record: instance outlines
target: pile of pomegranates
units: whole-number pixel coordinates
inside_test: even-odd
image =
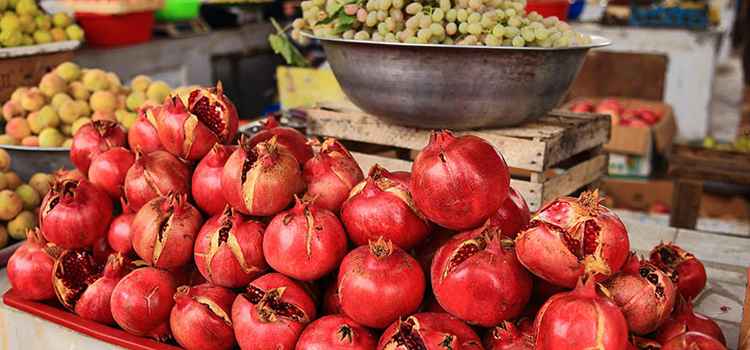
[[[495,146],[476,136],[455,136],[449,131],[435,132],[414,161],[412,172],[391,172],[375,164],[366,176],[345,146],[334,138],[309,142],[304,135],[269,118],[266,127],[253,137],[236,139],[237,111],[219,88],[193,90],[185,102],[173,96],[162,106],[141,111],[138,126],[127,134],[118,124],[99,120],[77,132],[71,156],[81,176],[60,176],[40,207],[41,230],[28,231],[28,241],[10,258],[7,271],[12,286],[24,299],[41,300],[57,299],[60,305],[81,317],[117,327],[129,333],[177,344],[187,349],[363,349],[394,350],[525,349],[547,350],[582,349],[723,349],[724,336],[714,321],[693,311],[691,300],[706,286],[705,268],[693,255],[672,244],[660,244],[647,259],[630,253],[628,234],[620,219],[602,204],[597,191],[551,200],[532,215],[523,197],[510,186],[509,168]]]

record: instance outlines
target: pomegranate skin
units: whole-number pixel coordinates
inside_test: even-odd
[[[55,291],[52,282],[52,273],[54,265],[54,261],[47,253],[47,242],[44,238],[39,229],[26,231],[27,241],[22,244],[13,254],[8,261],[6,270],[11,287],[23,298],[29,300],[47,300],[55,297]]]
[[[658,350],[662,349],[662,345],[656,341],[650,339],[642,338],[635,336],[631,336],[630,342],[628,350]]]
[[[154,107],[148,107],[141,109],[137,109],[138,117],[134,123],[128,131],[128,144],[131,150],[141,149],[144,154],[150,154],[157,151],[166,151],[158,137],[156,120],[155,114],[156,115],[160,114],[161,106]]]
[[[319,197],[316,201],[316,206],[326,209],[334,213],[339,213],[343,202],[347,200],[352,189],[355,185],[365,178],[359,165],[347,149],[338,141],[332,138],[326,138],[321,145],[317,140],[310,143],[322,147],[319,153],[305,163],[302,172],[302,176],[306,190],[305,195],[312,198]]]
[[[112,315],[110,304],[112,292],[119,281],[125,276],[132,271],[132,266],[129,260],[127,260],[120,254],[110,255],[104,269],[102,275],[89,285],[77,301],[74,309],[75,313],[84,318],[108,325],[115,325],[115,321]]]
[[[47,241],[65,249],[76,249],[91,246],[105,235],[113,214],[112,202],[105,192],[85,178],[79,181],[71,180],[57,181],[43,200],[39,214],[40,224],[44,237]]]
[[[533,284],[532,275],[519,263],[511,240],[501,241],[500,228],[492,226],[488,223],[478,229],[457,234],[437,251],[431,266],[431,281],[434,294],[441,307],[449,313],[470,324],[485,327],[493,327],[508,319],[512,319],[520,315],[531,296]]]
[[[301,165],[303,164],[314,156],[312,146],[308,144],[308,140],[306,136],[294,129],[280,126],[274,117],[269,117],[261,130],[249,139],[250,146],[254,146],[259,143],[266,141],[276,135],[278,143],[290,151]]]
[[[91,249],[92,250],[92,254],[97,263],[102,265],[106,264],[107,261],[110,255],[117,253],[109,246],[108,241],[106,234],[104,236],[95,242]]]
[[[206,156],[200,160],[193,173],[191,185],[191,189],[193,197],[199,209],[208,216],[213,216],[221,214],[228,203],[224,197],[221,188],[221,178],[224,165],[234,150],[233,147],[216,143]]]
[[[330,315],[345,314],[341,306],[341,302],[338,291],[337,278],[334,278],[333,282],[329,284],[324,293],[323,297],[322,314],[325,315]]]
[[[112,148],[126,146],[127,133],[123,127],[115,122],[106,120],[99,120],[81,126],[74,136],[70,152],[71,163],[77,168],[87,175],[92,160],[104,152]]]
[[[125,256],[131,259],[137,258],[137,254],[136,254],[132,244],[132,240],[131,231],[135,214],[122,197],[121,200],[122,214],[113,219],[107,231],[107,241],[112,250],[122,253]]]
[[[127,172],[124,184],[125,197],[133,210],[137,211],[150,200],[172,193],[180,193],[190,195],[190,189],[191,171],[182,161],[170,153],[162,151],[156,151],[150,154],[146,154],[136,148],[136,156],[134,164]]]
[[[346,314],[356,322],[371,328],[383,328],[400,318],[405,317],[417,310],[424,296],[425,282],[424,276],[416,260],[400,248],[385,240],[381,237],[378,241],[371,241],[369,246],[360,246],[349,253],[341,263],[337,284],[342,308]]]
[[[702,263],[694,255],[671,243],[666,244],[662,243],[653,249],[650,254],[650,259],[653,264],[661,269],[674,281],[678,294],[687,299],[694,299],[705,287],[707,280],[705,268]]]
[[[349,349],[366,350],[370,350],[375,349],[378,339],[375,333],[350,319],[347,315],[331,315],[325,316],[313,322],[303,331],[298,340],[295,349],[298,350],[345,350]]]
[[[339,265],[347,252],[347,242],[346,233],[337,217],[329,211],[313,205],[312,200],[297,198],[297,203],[292,209],[277,214],[268,225],[263,240],[263,253],[269,266],[275,270],[295,279],[303,281],[312,281],[318,279],[335,270]]]
[[[504,321],[493,328],[487,330],[483,339],[483,344],[486,350],[524,350],[531,349],[530,345],[531,339],[525,335],[523,333],[513,322],[508,321]]]
[[[444,227],[436,226],[427,238],[410,251],[411,255],[418,261],[423,271],[426,278],[431,281],[431,267],[432,261],[438,249],[451,239],[457,232],[443,228]],[[431,289],[431,283],[426,286]]]
[[[675,337],[663,345],[661,349],[664,350],[726,350],[726,347],[716,339],[701,333],[695,332],[686,332]]]
[[[581,278],[573,291],[558,294],[550,298],[542,307],[537,315],[534,325],[535,343],[535,350],[566,350],[592,348],[598,348],[612,350],[627,350],[628,338],[627,324],[624,317],[615,303],[609,299],[596,294],[596,283],[593,277],[587,276]]]
[[[544,205],[533,215],[529,224],[516,238],[516,251],[520,262],[535,275],[553,284],[564,287],[573,288],[576,284],[577,279],[587,271],[593,272],[600,283],[621,269],[627,259],[629,251],[629,241],[626,229],[620,220],[611,210],[600,204],[603,198],[598,198],[598,190],[593,192],[583,192],[579,198],[561,197],[550,201]]]
[[[490,221],[493,226],[498,226],[501,230],[502,235],[514,239],[523,228],[530,222],[531,214],[526,201],[521,194],[511,187],[509,189],[508,196],[498,211],[490,216]]]
[[[175,304],[170,313],[170,327],[177,343],[187,350],[200,350],[207,349],[227,350],[235,348],[237,344],[235,338],[231,317],[231,308],[237,294],[225,288],[209,284],[203,284],[192,287],[188,286],[180,286],[174,296]]]
[[[716,339],[722,344],[726,345],[726,340],[720,327],[712,320],[708,317],[699,313],[694,313],[692,302],[679,296],[673,312],[665,323],[649,337],[665,345],[673,338],[687,331],[701,333]]]
[[[396,181],[390,173],[376,163],[370,170],[369,177],[352,188],[348,198],[341,206],[341,220],[345,227],[350,239],[357,245],[365,245],[370,240],[377,240],[380,236],[392,240],[394,244],[405,249],[410,249],[426,238],[432,229],[432,225],[422,213],[416,208],[408,186]]]
[[[252,281],[264,273],[268,268],[263,255],[262,244],[265,228],[263,224],[254,220],[249,220],[227,205],[223,214],[214,216],[205,222],[198,234],[194,248],[194,261],[201,274],[207,281],[220,286],[231,288],[245,287]]]
[[[97,185],[114,200],[125,196],[124,189],[124,183],[127,172],[133,164],[135,160],[135,155],[130,151],[121,147],[116,147],[108,150],[99,155],[91,162],[88,173],[88,177],[91,182]]]
[[[411,189],[416,205],[429,220],[441,226],[454,230],[465,230],[479,227],[494,213],[498,211],[508,195],[510,179],[508,167],[503,157],[496,148],[486,141],[475,136],[467,135],[455,138],[451,131],[431,132],[430,142],[415,158],[412,168]]]
[[[127,332],[134,335],[149,337],[161,341],[171,338],[171,332],[169,322],[170,313],[174,303],[173,295],[176,291],[176,286],[171,274],[164,270],[152,267],[143,267],[135,270],[124,277],[114,288],[110,302],[112,315],[117,324]]]
[[[237,342],[242,350],[293,350],[302,330],[316,317],[316,310],[315,303],[310,296],[298,283],[279,273],[269,273],[251,282],[245,293],[238,295],[232,306],[232,318]]]
[[[409,350],[413,349],[440,350],[450,349],[455,350],[475,350],[484,349],[480,339],[471,328],[453,316],[443,313],[417,313],[401,320],[397,320],[385,330],[378,343],[377,350]],[[411,343],[413,347],[407,347],[405,341]]]

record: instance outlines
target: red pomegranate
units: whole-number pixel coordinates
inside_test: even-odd
[[[593,272],[598,281],[602,281],[617,272],[626,261],[629,250],[629,242],[627,232],[621,221],[611,210],[600,204],[603,198],[598,198],[598,190],[593,192],[583,192],[579,198],[563,197],[549,201],[533,216],[528,227],[521,231],[516,240],[516,250],[520,262],[533,273],[549,282],[557,285],[571,288],[575,286],[577,279],[587,271]]]
[[[174,280],[176,285],[181,286],[186,285],[191,286],[195,286],[209,282],[201,275],[194,262],[192,260],[184,265],[172,268],[165,268],[164,270],[168,271],[172,276]]]
[[[665,322],[671,312],[675,302],[675,289],[670,279],[660,270],[646,260],[639,260],[632,252],[628,260],[620,271],[611,278],[605,281],[603,285],[608,291],[608,295],[620,308],[628,324],[629,332],[638,335],[644,335],[655,330]]]
[[[94,244],[91,249],[92,250],[92,254],[95,260],[98,264],[103,265],[107,262],[109,256],[116,253],[109,245],[108,242],[107,235],[105,234],[98,240]]]
[[[88,176],[89,180],[100,187],[105,192],[114,200],[125,196],[124,189],[125,178],[128,171],[132,166],[135,160],[134,153],[122,147],[117,147],[109,149],[93,159],[89,167]]]
[[[662,345],[654,340],[639,337],[635,336],[631,336],[630,341],[630,346],[632,347],[627,349],[638,350],[658,350],[662,349]]]
[[[674,282],[678,293],[685,298],[695,298],[705,287],[707,280],[707,276],[703,264],[690,253],[679,247],[670,243],[665,245],[662,241],[661,244],[653,249],[650,254],[650,258],[651,262],[667,274]]]
[[[255,280],[248,285],[246,292],[237,296],[232,307],[232,317],[236,338],[241,348],[246,349],[271,350],[293,350],[302,330],[316,317],[316,309],[315,304],[306,291],[296,282],[281,274],[275,273],[269,273]]]
[[[254,220],[249,220],[227,205],[223,214],[212,217],[201,228],[194,246],[194,260],[201,274],[210,282],[217,285],[230,288],[245,287],[252,281],[264,273],[268,268],[263,255],[262,245],[265,228],[263,224]]]
[[[111,221],[106,236],[108,245],[116,252],[120,252],[125,256],[132,259],[137,257],[132,242],[131,230],[135,216],[135,213],[123,198],[121,198],[122,213]]]
[[[483,344],[486,350],[529,350],[533,341],[530,337],[528,337],[519,329],[515,323],[508,321],[504,321],[493,328],[488,329],[483,339]]]
[[[726,350],[726,347],[716,339],[704,334],[696,332],[686,332],[675,337],[666,343],[660,348],[663,350]]]
[[[105,235],[113,214],[112,202],[106,193],[86,179],[80,181],[68,180],[57,181],[43,200],[39,216],[42,233],[47,241],[65,249],[76,249],[90,246]]]
[[[503,235],[514,239],[522,229],[528,225],[531,216],[528,205],[522,195],[510,186],[508,196],[501,206],[499,210],[490,216],[491,224],[500,228]]]
[[[680,334],[690,331],[704,334],[719,340],[722,344],[726,344],[725,338],[721,329],[715,322],[708,317],[699,313],[693,312],[693,306],[691,301],[679,296],[673,312],[665,323],[650,336],[652,338],[664,345],[673,338]]]
[[[412,350],[416,349],[429,350],[461,350],[484,349],[480,339],[472,329],[458,319],[448,314],[442,313],[418,313],[403,319],[395,320],[385,331],[381,337],[377,346],[377,350]]]
[[[357,322],[368,327],[377,328],[383,328],[400,318],[405,317],[417,310],[423,298],[425,286],[424,276],[416,260],[400,248],[381,237],[378,241],[370,241],[369,246],[360,246],[349,253],[341,263],[337,284],[342,308],[347,315]]]
[[[240,141],[240,146],[227,160],[222,173],[221,182],[221,189],[227,202],[239,211],[247,215],[262,216],[268,216],[276,214],[288,206],[294,200],[294,195],[300,192],[302,188],[302,182],[299,164],[290,152],[285,148],[278,145],[276,138],[257,144],[254,148],[250,146],[243,134]]]
[[[235,339],[231,316],[231,308],[236,296],[233,292],[228,289],[210,284],[202,284],[194,287],[186,286],[180,286],[174,296],[175,305],[172,309],[170,315],[170,326],[175,340],[184,348],[190,350],[208,349],[227,350],[235,348],[237,344]]]
[[[347,252],[347,242],[346,233],[336,215],[327,210],[313,205],[314,199],[305,198],[301,199],[296,198],[296,205],[291,209],[277,214],[269,224],[266,230],[263,241],[263,252],[269,266],[275,270],[298,280],[307,281],[312,281],[320,278],[336,269]]]
[[[130,206],[136,211],[149,201],[162,196],[166,196],[169,192],[186,194],[190,195],[190,187],[191,171],[182,161],[168,152],[156,151],[150,154],[146,154],[136,148],[136,157],[133,166],[128,170],[124,184],[125,195]]]
[[[479,227],[494,213],[498,211],[508,195],[510,177],[507,165],[503,157],[493,145],[478,137],[467,135],[456,138],[450,131],[445,130],[439,133],[431,132],[430,142],[415,158],[412,168],[411,191],[417,206],[428,219],[441,226],[454,230],[465,230]]]
[[[431,265],[431,280],[433,292],[440,305],[449,313],[472,325],[478,325],[484,327],[492,327],[499,324],[503,321],[517,317],[530,299],[533,285],[532,275],[519,263],[511,240],[502,241],[499,228],[490,225],[489,221],[479,229],[459,233],[438,249]]]
[[[274,136],[278,138],[278,143],[290,151],[301,165],[313,157],[313,149],[308,143],[307,137],[295,129],[286,127],[280,127],[278,123],[274,117],[269,117],[261,130],[250,138],[248,142],[252,148],[257,144],[268,140]]]
[[[451,239],[457,232],[435,225],[433,230],[426,239],[416,246],[411,252],[414,257],[419,263],[423,271],[426,278],[431,281],[431,273],[430,269],[433,258],[438,249]],[[426,287],[431,288],[429,284]]]
[[[157,125],[155,116],[160,114],[161,106],[154,107],[147,107],[143,109],[137,109],[138,117],[128,131],[128,144],[131,150],[141,149],[144,154],[150,154],[156,151],[166,151],[158,137],[158,134],[156,130]]]
[[[615,303],[611,299],[597,295],[595,278],[589,274],[580,278],[575,289],[571,292],[561,293],[550,298],[542,307],[537,315],[534,325],[535,343],[535,350],[559,350],[592,348],[625,350],[628,342],[628,333],[626,320]]]
[[[375,333],[350,319],[347,315],[331,315],[325,316],[311,323],[301,334],[295,348],[297,350],[344,350],[348,349],[367,350],[375,349],[378,339]]]
[[[341,205],[341,220],[345,227],[350,239],[357,245],[365,245],[370,240],[376,240],[382,236],[400,247],[407,249],[411,248],[427,237],[432,229],[432,225],[420,211],[416,208],[410,192],[407,178],[406,185],[393,179],[392,175],[385,169],[376,164],[370,169],[369,177],[355,186],[351,191],[348,199]]]
[[[47,243],[38,228],[34,230],[26,230],[27,239],[11,256],[8,261],[6,271],[11,286],[22,298],[30,300],[45,300],[55,298],[55,291],[52,282],[52,273],[54,265],[54,259],[47,254]]]
[[[150,337],[162,341],[171,338],[169,319],[171,310],[175,303],[173,297],[176,292],[176,285],[170,273],[161,269],[150,267],[143,267],[135,270],[124,277],[114,288],[110,302],[112,315],[117,324],[127,332],[134,335]]]
[[[434,296],[430,295],[428,296],[426,295],[417,311],[419,313],[424,312],[447,313],[438,303]]]
[[[65,170],[64,166],[61,166],[60,170],[52,172],[56,181],[71,180],[78,181],[82,179],[87,179],[87,175],[80,170],[79,169]]]
[[[216,143],[228,144],[233,140],[237,130],[238,118],[236,110],[233,104],[223,93],[221,82],[214,88],[208,89],[200,89],[192,91],[188,100],[188,106],[184,105],[180,97],[174,96],[167,99],[162,107],[157,122],[157,131],[159,139],[166,150],[181,158],[191,160],[199,159],[206,155]]]
[[[92,160],[104,152],[111,148],[126,146],[127,133],[123,127],[115,122],[107,120],[98,120],[81,126],[74,136],[70,152],[71,161],[75,167],[79,169],[85,174],[87,174]]]
[[[341,302],[338,291],[337,278],[334,278],[333,282],[327,286],[323,296],[322,309],[322,314],[326,315],[345,314],[341,306]]]
[[[192,176],[191,188],[193,197],[199,209],[207,215],[212,216],[221,214],[228,203],[224,197],[221,188],[221,178],[224,166],[226,162],[235,149],[233,147],[216,143],[204,158],[198,163]]]
[[[356,184],[363,180],[364,176],[358,164],[346,148],[338,140],[331,138],[326,138],[322,144],[316,140],[310,143],[321,148],[318,153],[304,164],[302,176],[306,190],[305,195],[311,197],[319,196],[315,206],[326,209],[339,214],[342,203],[349,197],[349,193]]]

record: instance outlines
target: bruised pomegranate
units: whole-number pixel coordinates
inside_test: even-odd
[[[236,344],[231,316],[231,308],[236,296],[233,292],[225,288],[209,284],[202,284],[194,287],[186,286],[180,286],[174,296],[175,304],[170,313],[170,326],[175,340],[184,348],[190,350],[208,349],[227,350],[235,348]]]
[[[484,226],[478,229],[457,234],[437,251],[431,266],[431,281],[434,294],[439,303],[446,311],[470,324],[485,327],[491,327],[499,324],[505,320],[514,318],[519,315],[530,298],[533,284],[532,276],[518,261],[511,240],[501,240],[499,227],[491,226],[489,220]]]
[[[596,281],[602,281],[617,272],[626,261],[629,250],[629,242],[627,232],[621,221],[611,210],[600,204],[603,198],[598,198],[598,190],[593,192],[583,192],[579,198],[563,197],[549,201],[532,217],[528,227],[521,231],[516,240],[516,249],[520,262],[534,274],[553,284],[571,288],[575,286],[577,279],[587,271],[595,273]]]
[[[295,129],[286,127],[281,127],[274,117],[269,117],[262,129],[251,137],[248,141],[251,147],[261,142],[267,141],[274,136],[278,138],[278,143],[290,151],[301,165],[313,157],[313,149],[308,143],[308,138]]]
[[[628,260],[620,271],[611,278],[605,281],[603,285],[607,290],[610,298],[619,306],[628,324],[629,332],[638,335],[644,335],[655,330],[665,322],[671,312],[675,302],[675,289],[670,279],[661,271],[653,265],[645,260],[639,261],[635,255],[631,253]]]
[[[293,156],[286,148],[279,146],[276,138],[272,138],[267,141],[259,143],[255,147],[251,147],[243,134],[239,143],[240,147],[227,160],[221,176],[221,189],[227,202],[239,211],[245,214],[259,216],[267,216],[275,214],[287,207],[294,200],[294,195],[300,192],[302,188],[302,182],[299,164]]]
[[[375,349],[378,339],[375,333],[350,319],[347,315],[329,315],[321,318],[313,322],[302,332],[296,345],[296,350],[344,350],[348,349],[367,350]]]
[[[531,216],[528,205],[522,195],[510,186],[508,196],[498,211],[490,216],[491,225],[500,227],[501,235],[514,239],[522,229],[528,225]]]
[[[370,170],[369,177],[355,186],[351,191],[348,199],[341,205],[341,220],[345,227],[350,239],[357,245],[364,245],[370,240],[375,240],[382,236],[391,240],[395,244],[406,249],[412,248],[426,237],[432,229],[432,225],[416,207],[412,198],[407,181],[405,185],[395,180],[387,170],[376,164]]]
[[[125,147],[127,143],[127,134],[125,130],[122,126],[115,122],[107,120],[97,120],[80,127],[73,138],[70,153],[70,159],[74,166],[79,169],[85,174],[87,174],[92,160],[104,152],[112,148],[119,147]]]
[[[136,148],[134,165],[127,172],[124,184],[125,195],[130,206],[136,211],[149,201],[162,196],[166,196],[169,192],[187,194],[189,195],[191,174],[190,169],[179,159],[168,152],[156,151],[150,154],[146,154]]]
[[[176,284],[170,273],[164,270],[152,267],[143,267],[135,270],[124,277],[114,288],[110,302],[112,315],[117,324],[128,333],[138,336],[144,336],[163,341],[168,340],[171,336],[169,320],[171,310],[175,303],[173,297],[176,292]]]
[[[132,259],[137,257],[132,242],[131,230],[135,216],[135,214],[125,200],[121,197],[122,214],[114,218],[111,222],[107,231],[106,237],[108,245],[116,252],[120,252],[125,256]]]
[[[364,176],[358,164],[346,148],[338,141],[332,138],[326,138],[321,145],[316,139],[310,143],[320,146],[320,151],[304,164],[302,175],[306,190],[305,195],[312,197],[319,196],[315,206],[326,209],[339,214],[342,203],[349,197],[350,192],[355,185],[363,180]]]
[[[214,88],[208,89],[200,89],[192,91],[188,99],[188,106],[184,105],[181,98],[177,96],[173,96],[167,99],[162,107],[157,123],[157,131],[159,139],[166,150],[181,158],[191,160],[199,159],[207,154],[215,143],[227,144],[232,141],[236,133],[238,124],[238,118],[236,110],[232,102],[224,95],[221,82]]]
[[[106,193],[86,179],[80,181],[68,180],[57,181],[43,200],[39,216],[42,233],[47,241],[65,249],[76,249],[90,246],[103,237],[112,218],[113,214],[112,202]]]
[[[693,312],[693,306],[691,301],[679,296],[673,312],[662,326],[653,333],[651,337],[660,343],[666,345],[666,343],[676,336],[689,331],[701,333],[719,340],[722,344],[726,344],[725,338],[721,329],[715,322],[708,317],[699,313]]]
[[[269,273],[250,283],[243,294],[238,295],[232,306],[232,317],[236,338],[241,348],[246,349],[273,350],[293,350],[302,330],[316,317],[316,309],[315,304],[308,293],[296,282],[281,274],[275,273]]]
[[[105,192],[114,200],[125,196],[124,189],[124,183],[128,171],[132,166],[135,160],[135,155],[130,151],[122,147],[116,147],[110,149],[93,159],[89,167],[88,176],[89,180],[100,187]]]
[[[155,115],[159,114],[161,110],[162,106],[156,106],[154,107],[147,107],[143,109],[137,109],[138,117],[128,131],[128,144],[131,150],[141,149],[144,154],[150,154],[156,151],[166,151],[158,137],[156,120]]]
[[[348,253],[341,264],[337,283],[342,308],[347,315],[360,324],[374,328],[383,328],[400,318],[405,317],[417,310],[423,298],[425,286],[425,281],[423,273],[416,260],[391,242],[380,237],[377,241],[370,241],[369,246],[361,246]]]
[[[637,337],[638,336],[632,336],[630,339],[630,344],[633,350],[659,350],[663,347],[657,341],[649,339]]]
[[[27,239],[11,256],[8,261],[6,271],[11,286],[22,298],[30,300],[47,300],[55,297],[55,291],[52,282],[52,273],[54,265],[54,259],[47,254],[47,243],[38,228],[34,230],[26,230]]]
[[[336,215],[325,209],[320,208],[313,204],[314,199],[306,198],[300,199],[296,197],[296,204],[292,209],[276,214],[267,227],[263,241],[263,252],[268,264],[275,270],[298,280],[311,281],[318,279],[333,271],[339,266],[347,251],[347,240],[346,233]]]
[[[463,230],[476,228],[482,225],[493,213],[497,212],[508,196],[510,177],[507,165],[503,157],[496,148],[486,141],[475,136],[467,135],[456,138],[448,129],[441,132],[431,132],[429,144],[418,154],[413,163],[411,189],[416,205],[429,220],[441,226],[454,230]]]
[[[227,202],[221,190],[221,178],[224,166],[226,162],[234,150],[232,147],[216,143],[204,158],[198,163],[192,176],[191,188],[193,197],[199,209],[209,216],[219,215],[223,212]]]
[[[716,339],[704,334],[696,332],[686,332],[675,337],[666,343],[660,348],[663,350],[726,350],[726,347]]]
[[[418,313],[403,319],[397,320],[388,327],[380,338],[377,348],[379,350],[460,350],[483,349],[480,339],[472,329],[458,319],[448,314],[442,313]]]
[[[517,327],[515,323],[508,321],[504,321],[494,327],[488,330],[483,339],[483,344],[486,350],[526,350],[531,348],[532,339],[524,335],[522,331]]]
[[[194,260],[201,274],[210,282],[217,285],[230,288],[244,287],[265,272],[268,268],[263,255],[262,245],[265,226],[258,221],[246,219],[242,214],[236,213],[233,208],[226,206],[223,214],[212,217],[201,228],[194,247]]]
[[[580,278],[575,289],[571,292],[561,293],[550,298],[542,307],[537,315],[534,325],[535,341],[535,350],[594,349],[625,350],[628,343],[628,332],[626,320],[615,303],[608,298],[598,295],[596,291],[596,282],[592,275],[587,275]]]
[[[678,293],[685,298],[695,298],[705,287],[707,280],[707,276],[703,264],[690,253],[679,247],[670,243],[666,244],[662,243],[653,249],[650,254],[650,259],[652,263],[666,273],[672,280],[675,284]]]

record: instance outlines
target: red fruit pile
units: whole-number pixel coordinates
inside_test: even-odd
[[[271,349],[275,350],[362,349],[394,350],[545,349],[681,349],[696,343],[701,347],[724,343],[723,334],[713,321],[692,311],[691,301],[705,286],[705,269],[693,255],[671,244],[657,246],[646,261],[630,254],[627,230],[614,213],[600,203],[597,192],[553,199],[532,215],[522,195],[510,186],[510,175],[503,157],[494,146],[477,136],[455,136],[449,131],[435,132],[415,160],[411,172],[391,172],[375,164],[365,179],[359,164],[343,144],[333,138],[308,143],[306,136],[269,118],[265,128],[253,138],[240,137],[235,148],[237,117],[233,105],[218,88],[195,90],[185,102],[173,96],[163,106],[144,110],[127,137],[117,125],[103,122],[80,128],[71,155],[78,170],[61,173],[38,211],[42,230],[28,232],[28,241],[10,259],[7,270],[12,287],[28,300],[54,300],[78,316],[118,327],[131,334],[166,341],[172,338],[185,349]]]
[[[590,112],[602,114],[609,114],[614,125],[618,125],[643,128],[647,128],[657,123],[664,115],[664,111],[650,108],[651,107],[625,107],[622,102],[615,98],[605,98],[598,105],[590,101],[582,101],[570,107],[570,111],[581,112]]]

